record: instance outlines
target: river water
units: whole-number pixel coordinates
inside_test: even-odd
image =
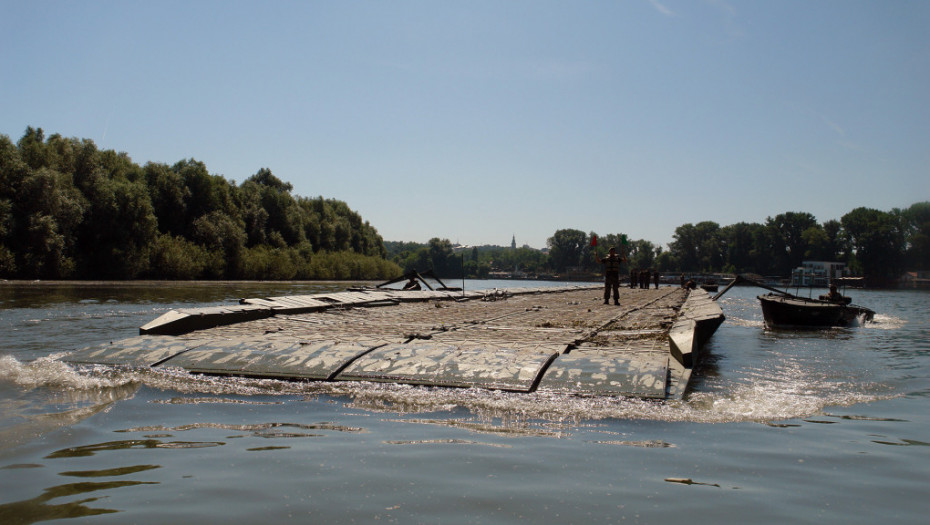
[[[668,402],[428,388],[395,385],[285,382],[196,376],[177,371],[74,370],[54,358],[69,350],[136,335],[139,326],[172,308],[229,304],[239,298],[344,290],[346,283],[125,284],[90,286],[0,283],[0,524],[13,524],[58,519],[93,523],[270,522],[329,523],[785,523],[925,523],[930,506],[927,490],[930,468],[930,321],[927,292],[854,290],[854,301],[877,311],[875,322],[852,328],[809,331],[764,330],[755,288],[733,288],[719,301],[727,318],[705,348],[710,352],[692,378],[692,388],[685,400]],[[538,286],[542,283],[473,281],[466,288]]]

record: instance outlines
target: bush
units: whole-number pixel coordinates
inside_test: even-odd
[[[159,235],[156,239],[151,254],[151,276],[156,278],[180,280],[191,280],[203,277],[210,257],[206,249],[179,236]]]

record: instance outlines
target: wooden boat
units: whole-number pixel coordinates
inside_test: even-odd
[[[766,326],[770,328],[779,327],[809,328],[838,326],[842,327],[872,320],[875,312],[868,308],[852,304],[850,298],[840,295],[835,296],[831,299],[824,297],[817,299],[800,297],[779,290],[749,278],[737,275],[735,279],[722,291],[712,298],[716,300],[738,283],[747,283],[769,290],[769,294],[757,297],[760,301]]]
[[[834,301],[799,297],[784,293],[770,293],[763,296],[757,296],[761,303],[765,323],[767,327],[816,327],[849,326],[859,322],[870,321],[874,316],[874,311],[864,307],[852,304],[848,300]]]

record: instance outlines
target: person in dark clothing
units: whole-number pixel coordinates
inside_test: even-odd
[[[843,295],[838,292],[836,284],[832,283],[829,286],[829,293],[820,297],[821,299],[826,300],[832,302],[841,302],[845,299]]]
[[[609,304],[610,295],[612,291],[615,306],[619,304],[619,277],[620,265],[623,260],[617,253],[615,248],[610,248],[606,259],[601,259],[595,250],[595,257],[598,263],[603,264],[605,268],[604,304]]]
[[[659,288],[660,276],[658,272],[659,271],[654,271],[653,274],[653,279],[656,290],[657,289]]]

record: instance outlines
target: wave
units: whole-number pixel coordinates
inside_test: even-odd
[[[300,398],[271,401],[287,403],[315,401],[322,397],[344,398],[346,407],[370,412],[396,414],[446,413],[442,424],[464,424],[457,418],[449,419],[448,415],[463,410],[469,413],[467,419],[476,431],[558,434],[560,425],[607,419],[635,419],[713,423],[730,422],[767,422],[809,417],[831,406],[846,406],[894,397],[890,394],[871,392],[869,388],[818,382],[811,379],[788,380],[775,378],[766,381],[756,376],[751,382],[716,386],[713,390],[691,392],[685,400],[654,400],[618,397],[589,397],[553,392],[514,393],[473,388],[461,389],[364,382],[309,382],[199,375],[176,369],[122,369],[102,366],[72,367],[51,356],[23,364],[9,355],[0,358],[0,381],[14,384],[23,389],[42,389],[73,402],[81,401],[94,406],[129,398],[141,385],[166,392],[168,396],[150,402],[177,404],[186,402],[201,404],[235,402],[228,397],[208,396],[294,396]],[[177,394],[198,396],[186,401],[179,401]]]
[[[11,355],[0,356],[0,381],[8,382],[25,389],[48,388],[77,391],[97,390],[121,387],[137,382],[135,378],[121,374],[90,374],[84,373],[58,360],[64,354],[54,354],[45,357],[41,357],[29,362],[21,362]]]
[[[903,328],[907,323],[907,321],[901,318],[890,315],[876,313],[871,322],[862,323],[862,327],[883,330],[897,330]]]

